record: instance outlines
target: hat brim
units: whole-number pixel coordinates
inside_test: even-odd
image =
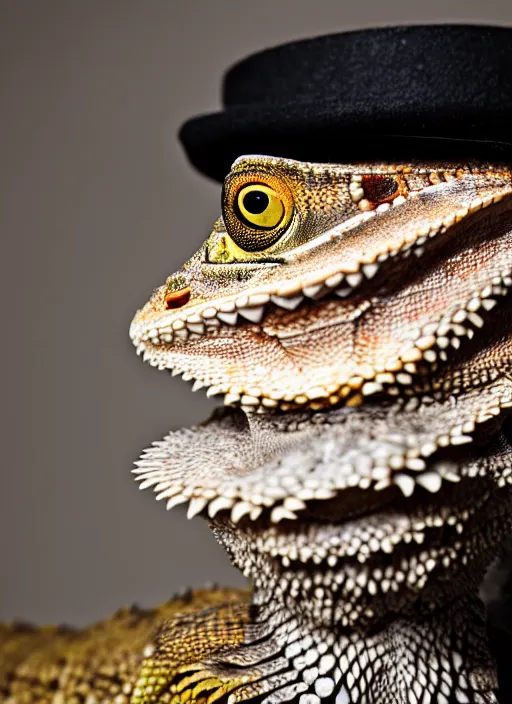
[[[223,111],[193,118],[182,126],[179,137],[190,161],[200,172],[218,181],[222,181],[236,158],[243,154],[263,154],[316,162],[347,163],[377,161],[389,162],[415,160],[450,162],[486,161],[496,163],[512,164],[512,145],[511,136],[512,112],[505,111],[495,114],[465,105],[451,104],[448,97],[441,105],[426,105],[404,100],[376,108],[364,102],[342,105],[335,99],[312,103],[300,101],[295,103],[233,106]]]

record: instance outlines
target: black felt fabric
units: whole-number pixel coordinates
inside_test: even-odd
[[[413,158],[468,159],[473,158],[512,162],[512,29],[487,26],[449,25],[428,25],[356,31],[285,44],[251,56],[232,67],[224,78],[222,112],[190,119],[181,129],[180,138],[191,162],[203,173],[220,181],[227,173],[233,160],[242,153],[262,153],[314,161],[346,162],[368,160],[403,160]]]

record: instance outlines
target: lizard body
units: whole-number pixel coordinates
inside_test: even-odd
[[[244,624],[248,622],[248,594],[239,590],[214,589],[194,591],[173,599],[156,609],[143,610],[136,607],[121,609],[109,619],[85,629],[51,627],[36,629],[20,623],[0,626],[0,651],[1,655],[0,682],[0,700],[6,704],[99,704],[105,702],[126,704],[139,696],[137,685],[144,672],[143,659],[154,651],[153,638],[164,644],[167,669],[178,673],[183,665],[187,666],[217,648],[233,646],[242,640]],[[147,677],[144,683],[147,695],[153,689],[156,693],[161,685],[159,674],[153,667],[154,680]]]
[[[123,699],[92,687],[84,702],[253,702],[314,704],[493,703],[498,701],[496,667],[488,645],[479,585],[512,529],[512,449],[508,412],[512,405],[511,333],[512,241],[512,174],[507,168],[489,164],[311,164],[270,157],[250,156],[237,159],[224,185],[222,215],[202,248],[155,293],[133,321],[130,334],[139,354],[156,367],[169,369],[224,399],[225,407],[197,428],[174,431],[145,451],[135,471],[142,488],[151,487],[168,508],[186,503],[189,516],[207,515],[215,535],[253,587],[250,607],[242,594],[201,595],[216,602],[206,617],[194,603],[158,630],[168,616],[155,612],[142,636],[118,638],[128,666]],[[11,632],[4,645],[12,655],[4,686],[10,704],[33,701],[19,683],[25,671],[35,672],[49,652],[44,642],[29,656],[29,645],[12,646]],[[81,635],[92,649],[100,642],[92,632]],[[170,611],[181,612],[184,603],[175,602]],[[54,675],[56,691],[61,694],[60,675]],[[52,704],[75,700],[64,694]],[[200,646],[185,647],[199,634]],[[74,651],[64,643],[61,658]]]

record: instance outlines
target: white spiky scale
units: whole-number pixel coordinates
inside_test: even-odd
[[[302,292],[306,297],[314,299],[322,290],[324,287],[324,282],[320,282],[313,284],[307,285],[302,287]]]
[[[225,510],[229,510],[233,505],[234,499],[222,496],[218,496],[209,503],[208,508],[208,514],[210,518],[214,518],[216,514],[220,511]]]
[[[238,319],[238,312],[234,311],[235,312],[226,312],[220,311],[216,316],[224,323],[231,326],[236,326]]]
[[[248,296],[248,306],[259,307],[266,305],[270,300],[270,293],[255,293]]]
[[[272,302],[278,306],[286,310],[294,310],[303,302],[304,298],[303,294],[296,295],[289,297],[273,294],[271,297]]]
[[[238,501],[233,507],[231,511],[231,519],[233,523],[237,523],[243,516],[250,513],[254,508],[254,504],[244,501]]]
[[[251,322],[255,323],[259,323],[263,318],[265,310],[264,306],[251,307],[247,306],[248,307],[238,307],[238,313]]]
[[[184,503],[188,501],[188,497],[181,493],[179,493],[169,498],[166,504],[166,509],[169,510],[174,507],[182,503]]]
[[[193,497],[190,501],[188,506],[187,517],[189,520],[198,514],[204,509],[208,502],[206,498],[202,497]]]
[[[415,484],[415,480],[410,475],[399,473],[393,476],[393,481],[401,490],[405,497],[410,497],[414,491]]]
[[[278,506],[273,508],[271,512],[270,519],[273,523],[277,523],[283,520],[294,520],[297,518],[296,514],[292,511],[288,509],[283,506]]]
[[[442,479],[440,475],[436,472],[426,472],[419,474],[416,478],[416,483],[424,488],[431,493],[435,493],[439,491],[441,487],[442,483]]]

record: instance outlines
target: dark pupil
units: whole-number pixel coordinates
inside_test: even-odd
[[[269,205],[269,198],[267,194],[261,191],[252,190],[243,197],[243,205],[248,212],[255,215],[263,213]]]

